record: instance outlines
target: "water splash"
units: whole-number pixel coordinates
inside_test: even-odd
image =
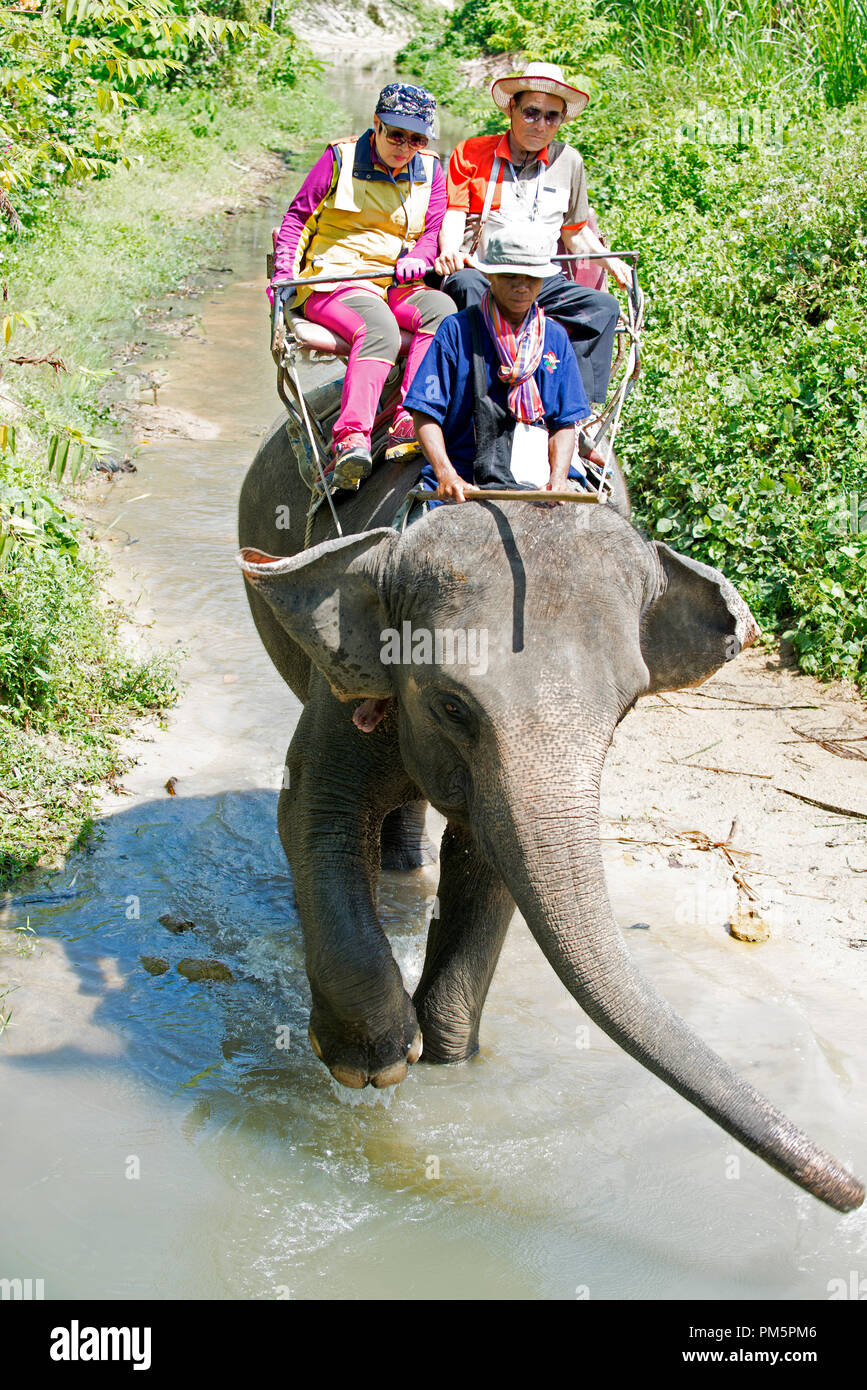
[[[334,1077],[330,1077],[331,1090],[334,1097],[342,1104],[351,1108],[381,1106],[386,1109],[390,1109],[398,1086],[391,1086],[379,1089],[368,1085],[362,1089],[354,1089],[343,1086]]]

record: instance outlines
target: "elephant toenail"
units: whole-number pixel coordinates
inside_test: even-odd
[[[407,1063],[402,1061],[381,1070],[370,1078],[372,1085],[377,1088],[383,1088],[398,1084],[404,1080],[407,1074]]]
[[[342,1085],[352,1089],[362,1089],[366,1086],[368,1078],[363,1072],[358,1069],[338,1064],[330,1068],[332,1076]]]
[[[408,1053],[407,1059],[410,1064],[417,1062],[422,1053],[423,1043],[421,1030],[416,1033]]]

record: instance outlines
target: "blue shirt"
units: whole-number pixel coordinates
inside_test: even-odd
[[[468,311],[462,311],[442,321],[415,375],[404,403],[406,409],[429,415],[442,426],[446,451],[457,473],[466,481],[472,482],[475,447],[472,341]],[[542,360],[534,375],[543,402],[545,426],[551,434],[591,414],[572,347],[562,326],[545,316]],[[488,395],[506,409],[509,387],[499,379],[499,359],[488,329],[483,323],[481,337]],[[431,465],[427,463],[421,476],[434,487],[438,486]]]

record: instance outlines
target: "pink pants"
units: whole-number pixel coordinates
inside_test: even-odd
[[[341,288],[329,293],[315,291],[306,301],[303,312],[309,320],[319,323],[351,344],[343,386],[340,410],[332,432],[335,446],[349,435],[360,435],[369,448],[371,432],[386,377],[399,356],[401,328],[412,333],[395,422],[405,414],[402,403],[439,323],[457,309],[450,297],[417,283],[390,287],[386,301],[371,291]]]

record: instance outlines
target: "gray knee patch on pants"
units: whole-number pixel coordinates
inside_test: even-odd
[[[368,292],[345,296],[344,302],[363,319],[366,327],[364,340],[358,355],[360,361],[372,359],[396,363],[400,346],[400,331],[394,316],[385,301]]]
[[[457,312],[457,304],[446,294],[437,290],[425,288],[409,296],[407,302],[417,308],[421,317],[418,331],[432,335],[443,320]]]

